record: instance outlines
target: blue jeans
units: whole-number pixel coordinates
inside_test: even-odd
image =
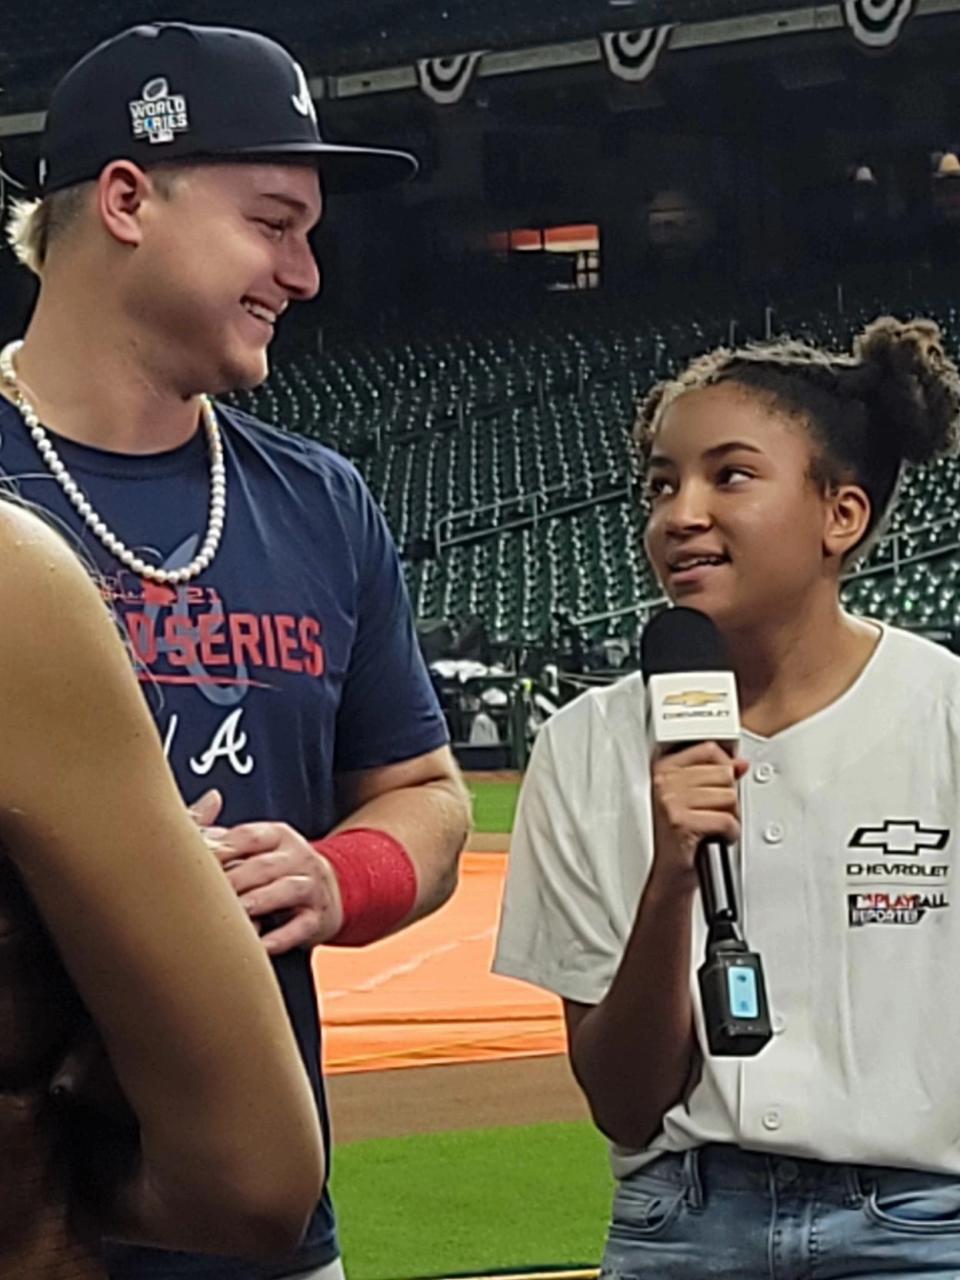
[[[878,1277],[897,1280],[938,1277],[942,1280],[960,1280],[960,1178],[889,1168],[836,1165],[817,1161],[765,1156],[726,1146],[709,1146],[680,1155],[664,1155],[619,1183],[600,1280],[709,1280],[842,1280]]]

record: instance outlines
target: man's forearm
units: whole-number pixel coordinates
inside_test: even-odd
[[[401,928],[434,911],[451,896],[457,884],[459,859],[470,829],[470,804],[467,792],[456,778],[444,778],[384,793],[368,801],[347,816],[334,830],[339,831],[360,827],[374,828],[391,836],[405,848],[415,868],[417,880],[416,898],[412,909],[395,928]]]

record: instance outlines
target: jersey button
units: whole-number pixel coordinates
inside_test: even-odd
[[[782,1116],[780,1110],[775,1107],[771,1107],[764,1112],[762,1118],[763,1127],[769,1131],[776,1131],[781,1127],[782,1121]]]
[[[778,822],[770,822],[764,829],[763,838],[766,843],[773,845],[777,845],[783,842],[785,831],[783,825]]]
[[[754,778],[759,783],[766,783],[770,781],[775,777],[776,771],[775,767],[771,764],[767,762],[759,763],[754,772]]]

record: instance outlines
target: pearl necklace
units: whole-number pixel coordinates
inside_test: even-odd
[[[211,487],[207,533],[200,552],[187,566],[176,570],[166,570],[146,563],[114,535],[75,482],[57,452],[32,405],[24,394],[15,370],[14,357],[22,346],[22,340],[7,345],[0,353],[0,372],[43,460],[86,525],[113,556],[141,577],[157,583],[175,585],[188,582],[208,568],[216,554],[224,527],[226,508],[226,473],[221,435],[212,401],[206,395],[200,399],[210,459]]]

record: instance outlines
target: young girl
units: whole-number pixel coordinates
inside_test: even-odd
[[[743,732],[737,759],[709,743],[658,758],[647,744],[644,689],[639,675],[581,697],[545,725],[526,776],[512,853],[495,968],[547,988],[563,997],[572,1067],[611,1148],[618,1184],[602,1274],[614,1278],[769,1280],[960,1276],[960,927],[956,862],[960,813],[960,662],[944,649],[902,631],[845,613],[838,598],[841,575],[877,540],[906,463],[924,463],[956,446],[960,379],[932,322],[873,323],[844,357],[791,341],[709,354],[648,397],[638,418],[651,506],[646,551],[670,599],[712,617],[728,645],[738,682]],[[764,959],[775,1037],[754,1059],[708,1057],[695,984],[706,934],[694,867],[696,846],[708,834],[731,844],[745,934]]]

